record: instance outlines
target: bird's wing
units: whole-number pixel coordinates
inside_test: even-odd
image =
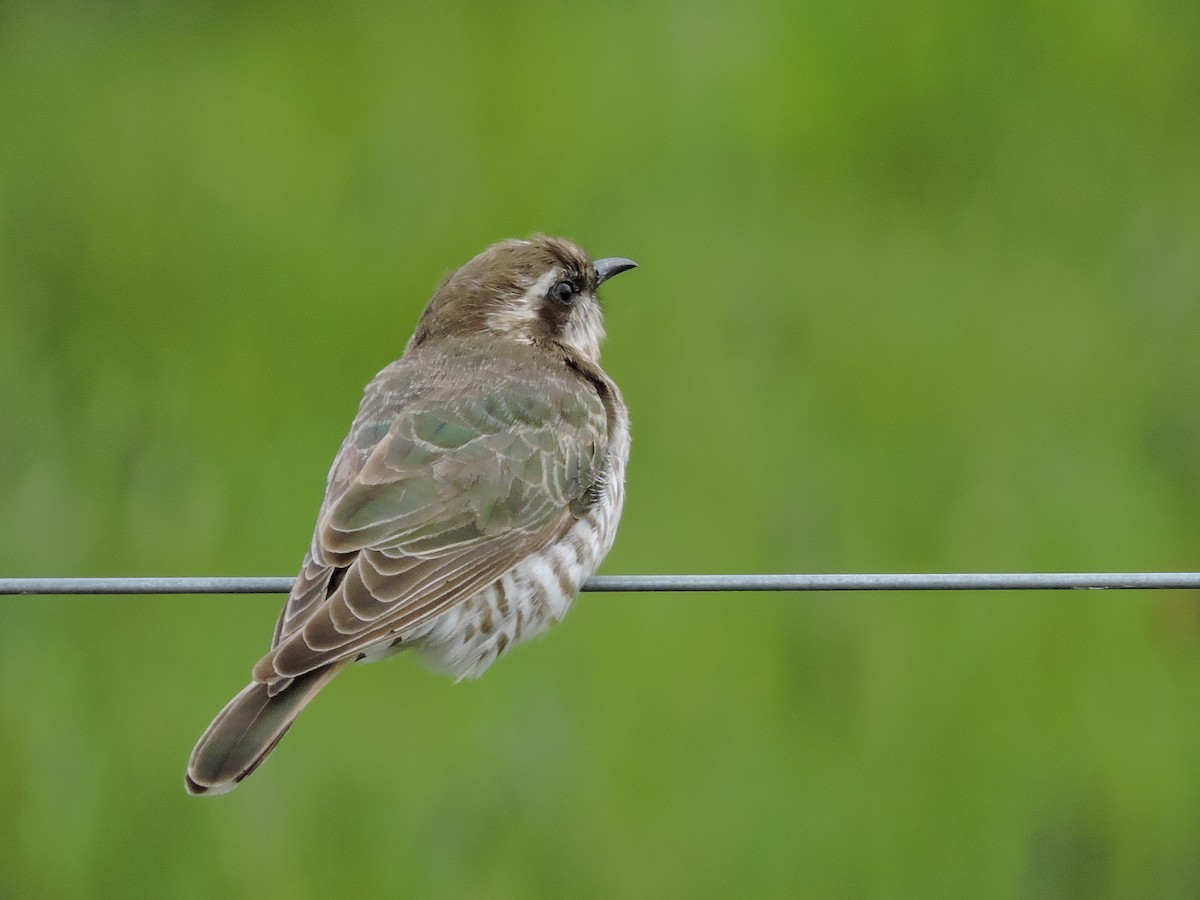
[[[602,474],[607,427],[604,406],[598,395],[566,369],[498,364],[484,357],[472,366],[456,367],[454,377],[412,379],[402,360],[373,382],[333,468],[309,557],[280,620],[273,649],[255,668],[255,679],[272,683],[358,653],[392,634],[416,627],[496,580],[523,558],[550,543],[573,523]]]

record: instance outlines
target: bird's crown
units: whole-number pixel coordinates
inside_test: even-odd
[[[586,252],[568,239],[539,235],[527,240],[506,240],[492,245],[449,276],[437,290],[425,310],[409,346],[414,347],[449,335],[488,334],[526,344],[556,345],[596,362],[604,335],[602,315],[596,292],[599,285],[610,277],[637,265],[630,260],[614,257],[593,262]]]

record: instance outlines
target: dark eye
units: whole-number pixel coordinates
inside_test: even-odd
[[[578,292],[576,286],[569,281],[564,280],[556,283],[550,290],[549,295],[554,300],[563,305],[568,305],[572,304]]]

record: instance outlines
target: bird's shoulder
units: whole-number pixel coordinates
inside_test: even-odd
[[[384,369],[368,387],[360,410],[330,472],[313,550],[332,563],[344,553],[382,542],[391,543],[407,529],[441,528],[445,520],[468,516],[484,535],[521,523],[538,527],[562,510],[576,505],[602,472],[609,431],[605,403],[588,380],[561,361],[514,349],[453,340],[448,346],[412,352]]]
[[[367,387],[349,436],[359,450],[369,450],[389,435],[406,434],[428,447],[447,449],[463,445],[480,436],[503,431],[525,431],[549,428],[606,431],[604,401],[591,376],[561,357],[534,346],[505,341],[453,338],[417,348],[383,369]]]

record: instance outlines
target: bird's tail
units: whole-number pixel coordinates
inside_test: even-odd
[[[287,688],[272,695],[267,684],[253,681],[226,705],[203,734],[192,752],[185,777],[186,790],[193,795],[226,793],[234,788],[261,763],[281,739],[296,718],[318,692],[344,665],[346,661],[340,661],[294,678]]]

